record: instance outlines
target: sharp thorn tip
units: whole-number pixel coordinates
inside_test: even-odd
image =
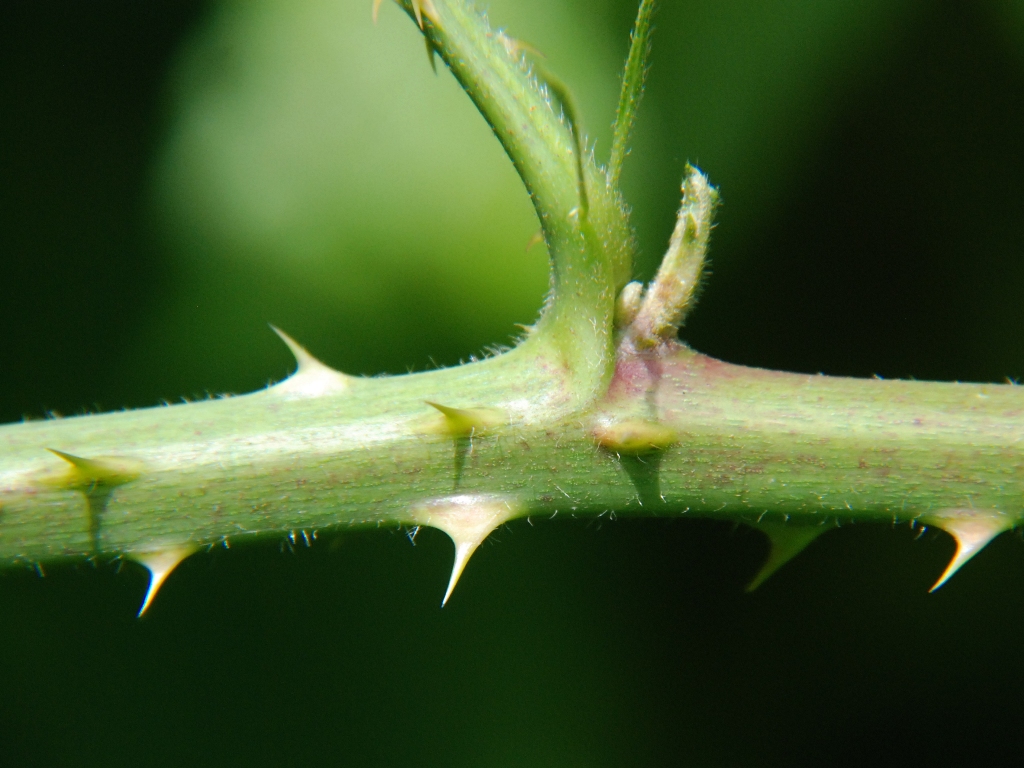
[[[442,603],[442,608],[446,605],[472,555],[475,551],[479,543],[474,541],[463,541],[461,542],[456,542],[455,558],[451,575]]]
[[[928,517],[925,521],[940,528],[952,536],[957,544],[955,554],[935,584],[929,589],[929,593],[933,593],[944,585],[965,564],[997,536],[1012,527],[1012,522],[1005,514],[992,510],[953,509],[944,511]]]
[[[267,324],[277,334],[289,349],[296,361],[297,367],[292,376],[271,388],[278,392],[303,397],[314,397],[333,392],[341,391],[348,388],[351,377],[331,368],[320,361],[286,333],[272,324]]]
[[[134,554],[128,557],[144,566],[150,572],[150,578],[145,597],[137,614],[137,618],[141,618],[148,610],[166,579],[182,561],[195,552],[197,548],[190,545],[184,545],[153,552]]]
[[[446,605],[470,558],[479,546],[495,528],[519,514],[522,507],[514,498],[487,494],[461,494],[429,500],[416,505],[411,510],[410,522],[439,529],[448,535],[455,547],[453,567],[441,606]]]

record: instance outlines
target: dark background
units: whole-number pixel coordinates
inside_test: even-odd
[[[1024,746],[1024,677],[1018,659],[1024,636],[1024,555],[1017,535],[1003,535],[936,595],[926,593],[954,548],[945,535],[884,526],[851,526],[827,535],[751,596],[742,591],[766,549],[754,532],[704,521],[517,522],[496,534],[475,558],[448,608],[438,609],[452,554],[445,536],[424,530],[413,548],[402,531],[357,532],[293,551],[281,542],[198,555],[179,568],[144,621],[133,619],[146,579],[135,565],[82,564],[0,573],[0,763],[7,765],[307,764],[488,766],[1016,764]],[[647,99],[625,180],[644,254],[637,276],[648,277],[672,226],[683,164],[694,159],[721,188],[724,201],[713,243],[713,271],[683,337],[699,350],[738,363],[825,374],[998,382],[1024,376],[1021,294],[1024,290],[1024,14],[1010,4],[943,0],[820,12],[812,2],[710,4],[663,0]],[[217,10],[204,2],[8,2],[0,8],[0,419],[151,405],[183,395],[250,390],[286,373],[290,361],[262,324],[289,318],[306,345],[343,370],[372,374],[456,363],[531,317],[480,317],[479,328],[448,329],[429,292],[408,294],[401,338],[360,337],[323,300],[310,307],[300,291],[237,264],[195,267],[170,235],[154,169],[177,113],[167,85],[186,44]],[[215,315],[197,311],[180,346],[150,349],[152,317],[170,304],[232,292],[247,295],[229,322],[237,349],[227,364],[212,363],[203,338]],[[634,10],[629,2],[566,2],[570,14],[590,14],[618,46],[601,55],[620,62]],[[570,29],[539,30],[557,70]],[[376,34],[415,35],[387,7]],[[609,105],[590,105],[583,84],[584,110],[600,136]]]

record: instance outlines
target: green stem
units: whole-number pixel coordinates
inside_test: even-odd
[[[515,40],[490,30],[482,16],[468,2],[433,2],[434,13],[424,17],[424,34],[495,132],[522,179],[533,201],[551,259],[552,285],[547,308],[519,354],[536,354],[550,363],[562,366],[573,379],[572,394],[579,402],[596,397],[607,383],[613,355],[612,320],[617,292],[626,282],[634,248],[625,210],[605,183],[591,156],[579,157],[573,125],[561,117],[548,95],[531,74]],[[413,0],[402,0],[403,7],[415,18]],[[597,199],[587,201],[581,193],[586,188]]]
[[[628,273],[633,244],[622,204],[590,157],[579,158],[572,134],[524,68],[511,41],[491,32],[465,1],[419,1],[427,37],[484,114],[520,172],[537,209],[552,258],[553,292],[547,309],[527,341],[508,354],[459,368],[387,379],[354,379],[325,368],[288,338],[300,368],[287,382],[251,395],[147,410],[11,425],[0,428],[0,561],[44,561],[68,556],[127,555],[148,564],[157,586],[176,561],[199,546],[258,536],[365,526],[434,525],[451,534],[458,553],[449,592],[473,550],[496,524],[529,513],[595,515],[611,510],[642,514],[689,513],[759,523],[776,538],[784,521],[809,524],[863,519],[924,520],[954,532],[961,548],[948,574],[995,534],[1021,521],[1024,495],[1024,455],[1018,442],[1024,428],[1024,390],[1017,387],[842,379],[780,373],[729,365],[698,354],[672,340],[708,242],[715,191],[693,170],[666,267],[645,297],[632,285],[614,331],[613,306]],[[814,537],[804,531],[776,550],[773,569]],[[590,205],[581,212],[579,162]]]
[[[809,522],[864,519],[909,520],[950,508],[999,509],[1019,521],[1024,490],[1024,455],[1015,442],[1024,429],[1024,389],[1008,386],[865,380],[788,374],[728,365],[673,344],[656,354],[621,358],[613,385],[601,407],[591,413],[531,422],[515,418],[472,439],[457,492],[514,498],[519,514],[682,513],[752,521],[764,514]],[[393,379],[358,380],[349,391],[315,398],[291,398],[272,389],[240,397],[129,412],[11,425],[0,430],[0,559],[43,561],[64,555],[94,555],[88,492],[60,482],[64,462],[43,448],[59,446],[75,455],[133,458],[139,477],[114,488],[99,520],[100,553],[146,552],[169,542],[202,545],[266,534],[368,526],[418,524],[417,504],[451,496],[456,452],[427,399],[449,399],[454,391],[469,400],[511,403],[529,397],[529,382],[505,382],[497,389],[478,364]],[[593,435],[600,424],[632,412],[653,388],[657,419],[677,432],[678,442],[661,453],[654,478],[631,472],[630,457],[598,446]],[[659,494],[648,494],[650,480],[658,480]]]

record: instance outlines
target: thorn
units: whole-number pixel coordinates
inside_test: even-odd
[[[117,457],[100,457],[89,459],[51,448],[46,449],[70,465],[68,471],[59,477],[51,478],[51,481],[75,490],[92,491],[98,486],[112,488],[130,482],[138,478],[141,473],[142,464],[134,460]]]
[[[928,592],[934,592],[942,586],[969,560],[999,534],[1013,527],[1013,521],[1007,516],[995,510],[950,509],[925,517],[926,522],[942,529],[953,537],[957,546],[956,552],[944,572]]]
[[[513,57],[523,55],[524,53],[539,59],[547,59],[543,52],[531,44],[519,39],[503,34],[502,41],[508,54]]]
[[[535,246],[544,242],[544,233],[542,229],[540,229],[533,234],[527,243],[525,250],[527,253]]]
[[[424,40],[429,64],[435,77],[438,73],[435,53],[437,53],[429,37],[424,36]]]
[[[425,16],[435,23],[437,22],[437,12],[433,4],[432,0],[412,0],[412,5],[417,24],[421,31],[424,30],[423,17]]]
[[[475,550],[482,541],[475,541],[453,539],[455,546],[455,556],[451,576],[441,605],[444,607],[451,595],[465,567]]]
[[[101,551],[101,534],[102,518],[109,502],[117,487],[137,479],[141,473],[143,464],[136,460],[119,457],[100,457],[88,459],[48,447],[48,450],[68,464],[62,471],[45,471],[40,479],[45,484],[62,489],[81,492],[84,498],[88,522],[88,532],[93,553]]]
[[[431,401],[424,401],[443,415],[443,425],[437,430],[454,438],[461,438],[479,435],[486,430],[508,424],[508,415],[500,409],[483,407],[466,409],[450,407]]]
[[[637,500],[641,507],[653,507],[665,504],[665,499],[660,490],[660,471],[663,454],[661,450],[653,450],[642,454],[616,453],[620,465],[627,475],[632,483],[637,495]]]
[[[674,429],[657,422],[638,419],[627,419],[599,424],[594,431],[595,439],[602,448],[619,454],[640,455],[665,450],[677,441],[678,437]]]
[[[802,551],[831,526],[821,525],[804,525],[775,522],[758,522],[750,525],[765,534],[770,541],[770,550],[767,560],[745,589],[747,593],[753,592],[780,568]]]
[[[449,436],[452,440],[454,451],[454,470],[453,491],[458,489],[466,459],[472,447],[472,438],[483,435],[488,430],[508,423],[508,416],[503,410],[492,408],[475,408],[465,409],[453,408],[429,401],[424,401],[443,415],[441,421],[428,426],[428,431]]]
[[[315,397],[345,391],[351,384],[352,378],[323,364],[283,331],[271,324],[271,328],[289,348],[297,362],[297,369],[289,378],[271,387],[269,391],[297,397]]]
[[[453,408],[426,400],[426,404],[441,412],[441,423],[432,425],[429,430],[450,436],[455,452],[455,477],[452,483],[452,490],[457,492],[462,476],[462,471],[466,464],[466,459],[473,445],[473,438],[482,435],[489,429],[508,423],[508,414],[497,408]]]
[[[494,529],[516,516],[522,507],[512,499],[493,495],[459,495],[434,500],[417,505],[412,511],[413,521],[419,525],[427,525],[443,531],[451,538],[455,547],[455,556],[452,571],[442,603],[443,608],[449,599],[472,554]]]
[[[130,559],[146,567],[150,573],[150,579],[145,598],[137,614],[137,618],[141,618],[145,613],[155,598],[161,586],[174,569],[185,559],[196,551],[198,547],[191,545],[180,545],[157,551],[127,555]]]
[[[424,15],[433,22],[437,23],[437,12],[431,0],[411,0],[412,9],[418,26],[422,32],[424,28],[423,19]],[[372,9],[372,19],[376,25],[379,9],[383,0],[373,0]]]

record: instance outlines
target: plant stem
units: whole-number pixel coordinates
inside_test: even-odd
[[[616,294],[628,279],[634,248],[625,210],[589,155],[580,158],[573,127],[558,114],[545,89],[540,87],[530,72],[516,41],[490,30],[479,14],[466,2],[436,2],[433,15],[425,17],[424,34],[493,129],[519,173],[533,201],[551,259],[552,286],[547,307],[528,340],[517,352],[540,355],[550,364],[559,365],[573,378],[572,396],[582,401],[599,395],[609,378],[613,353],[612,322]],[[409,15],[415,16],[414,0],[401,0]],[[586,201],[579,193],[588,189]]]
[[[277,386],[246,396],[136,411],[11,425],[0,428],[0,560],[37,562],[66,557],[128,555],[148,565],[157,586],[178,560],[199,547],[256,536],[367,526],[433,525],[451,534],[458,554],[448,593],[473,550],[495,525],[528,514],[695,514],[758,523],[765,515],[770,536],[785,535],[779,522],[825,525],[848,519],[924,520],[955,533],[960,547],[952,571],[995,534],[1021,522],[1024,458],[1018,443],[1024,427],[1024,391],[1018,387],[845,379],[780,373],[730,365],[698,354],[673,340],[700,271],[716,196],[705,178],[694,169],[686,180],[679,224],[663,270],[645,297],[632,285],[615,328],[615,299],[626,284],[633,245],[624,207],[589,154],[581,158],[573,135],[524,66],[514,41],[492,32],[464,0],[401,0],[505,145],[534,201],[552,259],[552,295],[542,317],[525,342],[508,354],[457,368],[393,378],[359,379],[332,372],[284,336],[300,363],[295,376]],[[770,562],[773,569],[814,537],[803,530]],[[640,98],[636,62],[627,66],[629,102]],[[645,1],[633,42],[646,50]]]
[[[520,515],[561,512],[585,516],[611,510],[644,514],[682,513],[745,520],[788,517],[805,522],[864,519],[911,520],[947,508],[1001,509],[1018,521],[1024,488],[1024,458],[1014,442],[1024,429],[1024,390],[1017,387],[850,379],[780,373],[725,364],[673,344],[657,353],[621,359],[608,398],[594,411],[551,421],[513,421],[472,440],[458,493],[484,493],[516,499]],[[452,495],[455,450],[425,399],[451,399],[452,389],[472,400],[495,402],[496,389],[480,369],[487,364],[390,379],[358,380],[350,392],[311,399],[285,399],[272,389],[240,397],[129,412],[11,425],[0,430],[0,559],[38,561],[66,555],[94,555],[86,493],[53,482],[63,463],[43,448],[58,445],[75,455],[130,456],[142,466],[139,478],[116,488],[100,515],[100,554],[144,552],[169,542],[205,545],[254,535],[363,526],[417,524],[415,504]],[[678,443],[658,456],[660,467],[644,457],[618,456],[594,443],[595,425],[633,410],[653,387],[657,418],[678,433]],[[528,383],[505,382],[501,396],[507,404],[528,395]]]

